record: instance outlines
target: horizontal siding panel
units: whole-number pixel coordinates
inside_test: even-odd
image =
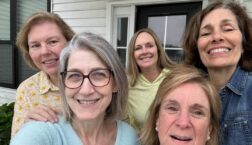
[[[105,27],[72,27],[73,30],[77,33],[85,32],[89,32],[101,35],[102,35],[106,36],[105,35],[106,30]]]
[[[73,11],[59,12],[53,11],[56,13],[62,18],[64,19],[67,18],[65,19],[72,18],[105,18],[106,16],[106,11],[104,10],[91,10],[87,11]]]
[[[66,23],[72,27],[76,26],[87,27],[91,26],[94,27],[98,26],[99,27],[104,26],[104,27],[106,26],[106,22],[105,18],[100,18],[98,19],[65,19]]]
[[[93,0],[53,0],[53,3],[71,3],[80,2],[91,1],[95,1]]]
[[[244,2],[244,4],[246,7],[248,12],[251,13],[252,13],[252,1],[246,1],[248,2]]]
[[[106,2],[102,1],[93,1],[91,2],[84,2],[72,3],[56,4],[53,5],[53,11],[68,11],[85,10],[93,10],[102,9],[106,9]]]

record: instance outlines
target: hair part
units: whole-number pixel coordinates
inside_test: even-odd
[[[69,57],[70,57],[73,51],[82,50],[88,50],[94,52],[107,67],[111,70],[113,74],[113,78],[118,91],[116,93],[112,93],[112,99],[111,103],[107,109],[106,111],[105,120],[111,121],[117,119],[121,119],[124,117],[125,113],[126,104],[128,95],[128,88],[127,77],[122,64],[115,50],[106,40],[99,36],[91,33],[85,33],[87,32],[84,33],[76,34],[70,42],[68,46],[61,51],[60,62],[60,71],[58,72],[63,72],[67,70]],[[62,77],[60,75],[59,81],[60,79],[60,89],[62,94],[63,114],[66,120],[71,121],[73,113],[70,108],[66,100],[65,89],[65,87],[63,81],[64,81]]]
[[[235,2],[216,1],[210,4],[204,9],[203,10],[198,12],[191,18],[187,27],[184,33],[182,44],[182,48],[184,48],[184,60],[185,64],[194,65],[194,66],[203,70],[207,73],[207,69],[202,62],[198,51],[197,43],[199,36],[200,27],[203,20],[208,14],[214,10],[221,8],[223,8],[229,10],[233,13],[236,18],[239,28],[242,34],[242,48],[244,52],[241,56],[239,63],[240,67],[244,69],[250,71],[252,70],[252,56],[251,58],[252,52],[252,20],[248,15],[246,11],[246,8],[241,6],[239,3]]]
[[[162,45],[160,40],[153,30],[149,28],[145,28],[138,30],[132,37],[129,44],[128,53],[128,61],[127,72],[130,77],[129,78],[129,82],[130,86],[134,86],[136,82],[137,78],[141,72],[141,71],[135,59],[134,55],[135,43],[137,38],[141,33],[145,32],[151,35],[153,38],[157,47],[158,56],[158,60],[157,64],[161,69],[166,68],[170,68],[174,67],[174,63],[167,55]]]
[[[68,41],[70,41],[74,34],[74,31],[65,23],[63,19],[61,19],[57,14],[41,11],[43,12],[37,12],[31,15],[25,22],[22,26],[18,34],[17,35],[16,45],[21,52],[23,57],[26,62],[31,68],[38,69],[37,67],[32,60],[29,54],[28,35],[29,34],[31,29],[35,26],[46,22],[51,22],[56,24],[59,28],[63,35],[66,39]]]
[[[219,128],[219,123],[221,107],[218,93],[216,89],[210,82],[203,73],[199,71],[195,68],[191,66],[178,65],[176,68],[172,69],[160,85],[155,98],[148,111],[148,116],[141,133],[140,139],[143,145],[158,145],[160,144],[158,136],[158,134],[155,129],[156,125],[156,122],[158,118],[161,104],[164,99],[167,95],[168,94],[176,88],[183,84],[192,83],[198,84],[204,91],[206,94],[207,98],[209,102],[210,110],[210,120],[211,130],[212,128],[210,135],[211,139],[207,141],[206,145],[214,145],[218,144]]]

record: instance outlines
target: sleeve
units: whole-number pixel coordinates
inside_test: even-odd
[[[23,125],[23,126],[20,130],[12,139],[10,143],[10,145],[53,145],[56,143],[54,142],[56,137],[53,136],[53,134],[57,134],[44,122],[39,122],[33,121],[35,122],[30,122]]]
[[[28,94],[29,90],[25,83],[21,83],[17,90],[16,95],[14,109],[14,114],[12,124],[11,136],[13,137],[19,130],[21,126],[24,122],[24,118],[26,115],[31,106],[30,102],[31,102]]]

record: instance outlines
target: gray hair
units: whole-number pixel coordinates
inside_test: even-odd
[[[76,34],[69,43],[67,47],[62,50],[60,57],[60,72],[66,71],[68,64],[68,60],[72,52],[76,50],[83,50],[87,49],[95,53],[101,60],[112,72],[113,76],[118,92],[112,94],[112,100],[109,106],[106,111],[105,119],[108,120],[122,119],[122,118],[125,113],[126,106],[128,94],[128,88],[127,77],[123,65],[122,65],[118,55],[114,48],[103,38],[95,34],[84,32],[85,33]],[[68,104],[66,100],[64,81],[62,77],[59,74],[59,85],[62,96],[62,100],[63,114],[67,121],[71,121],[73,113]],[[82,63],[88,63],[87,61]]]

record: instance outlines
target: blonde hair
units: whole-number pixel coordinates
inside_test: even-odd
[[[170,58],[167,55],[158,37],[155,33],[154,31],[149,28],[145,28],[138,30],[133,36],[130,41],[128,51],[128,61],[127,72],[129,76],[129,82],[130,86],[134,86],[136,82],[137,76],[139,75],[140,71],[140,69],[136,62],[134,55],[135,42],[139,34],[145,32],[151,35],[153,38],[157,47],[158,55],[158,61],[157,63],[158,65],[161,69],[166,68],[172,68],[174,64]]]
[[[56,14],[51,13],[47,12],[37,12],[30,16],[22,26],[17,36],[16,45],[19,49],[21,52],[24,59],[30,67],[35,68],[33,69],[38,69],[37,67],[32,60],[29,54],[28,37],[28,35],[32,27],[39,24],[46,22],[52,22],[56,24],[59,28],[66,39],[68,41],[70,41],[74,34],[74,32],[60,17]]]
[[[210,81],[206,79],[204,75],[195,68],[191,66],[187,66],[179,65],[170,72],[160,85],[156,95],[155,99],[149,109],[147,121],[145,122],[140,138],[142,145],[158,145],[160,144],[157,133],[155,129],[156,125],[156,121],[159,115],[160,106],[166,94],[170,92],[181,85],[181,84],[190,83],[197,83],[203,89],[206,94],[207,95],[210,107],[210,124],[212,128],[210,135],[211,139],[207,141],[206,145],[217,145],[218,143],[218,137],[219,123],[221,107],[220,106],[220,101],[218,93],[214,86],[210,83]]]

